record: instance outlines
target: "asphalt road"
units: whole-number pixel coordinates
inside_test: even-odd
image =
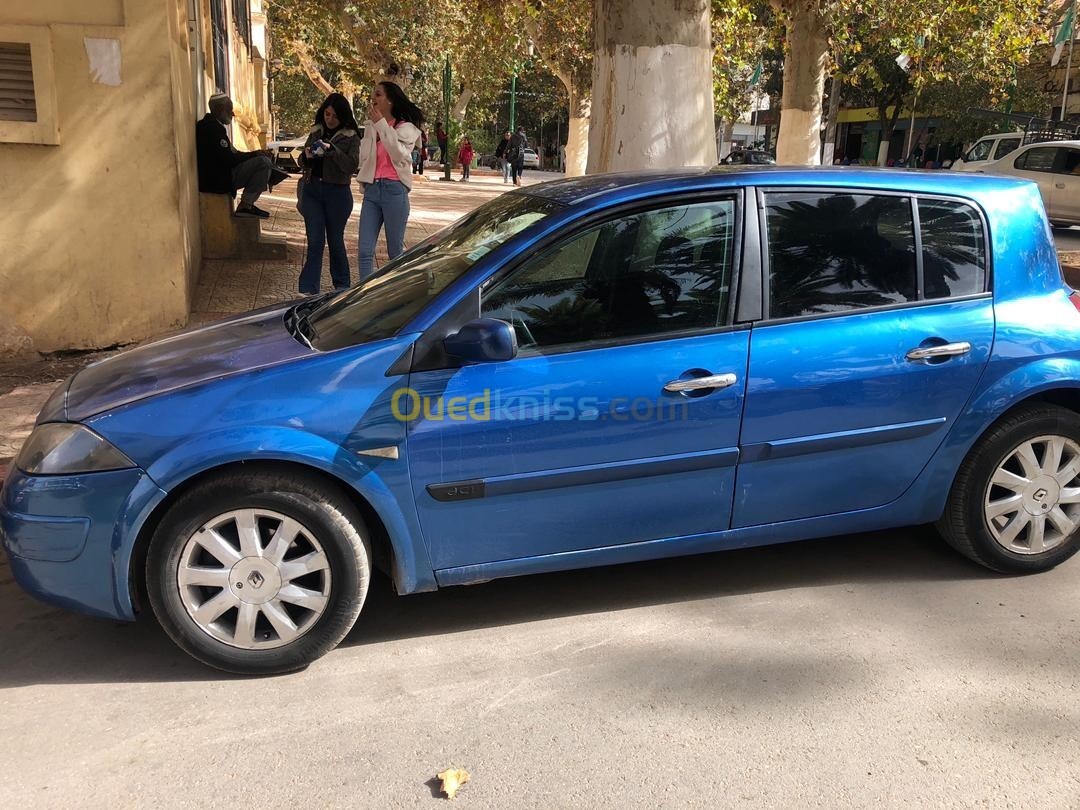
[[[1059,251],[1080,251],[1080,228],[1076,227],[1068,228],[1054,228],[1054,239],[1056,246]]]
[[[1080,806],[1080,558],[1044,575],[1017,579],[990,575],[952,553],[926,528],[498,582],[400,598],[380,579],[358,625],[342,647],[300,674],[247,680],[208,671],[173,649],[151,620],[127,625],[80,617],[32,601],[13,584],[5,563],[0,568],[0,807],[386,807],[434,805],[433,775],[448,766],[465,767],[473,776],[454,802],[461,807],[681,806],[862,807],[935,806]]]

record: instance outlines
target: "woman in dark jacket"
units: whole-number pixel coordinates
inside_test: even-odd
[[[360,137],[352,109],[343,95],[334,93],[327,97],[316,113],[315,123],[308,136],[302,159],[304,175],[300,206],[305,222],[307,237],[306,259],[298,281],[300,294],[314,294],[319,293],[324,245],[329,243],[331,277],[335,288],[342,289],[351,286],[351,274],[345,246],[344,231],[353,207],[353,199],[350,184],[359,164]]]

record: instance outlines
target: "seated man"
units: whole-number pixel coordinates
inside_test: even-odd
[[[196,136],[199,188],[200,192],[234,195],[237,190],[243,190],[240,202],[234,213],[237,216],[268,218],[270,214],[254,205],[264,191],[281,181],[287,175],[274,167],[268,151],[240,152],[231,144],[226,127],[233,120],[233,103],[225,94],[216,94],[209,99],[209,113],[196,124]]]

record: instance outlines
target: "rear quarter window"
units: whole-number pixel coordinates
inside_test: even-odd
[[[965,203],[950,200],[918,199],[923,265],[924,299],[936,299],[976,294],[985,291],[987,276],[986,242],[983,222],[977,211]]]

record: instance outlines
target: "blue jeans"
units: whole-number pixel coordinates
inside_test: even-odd
[[[361,281],[374,274],[374,256],[379,233],[385,224],[388,257],[392,260],[403,252],[405,231],[410,211],[409,190],[404,184],[396,180],[381,179],[364,186],[363,197],[359,225],[359,271]]]
[[[299,291],[304,294],[319,293],[324,245],[328,242],[330,255],[330,274],[335,288],[340,289],[351,286],[350,269],[344,239],[344,231],[353,207],[353,199],[349,185],[327,183],[316,177],[312,177],[305,183],[303,204],[307,241],[306,259],[299,279]]]
[[[511,178],[511,165],[509,161],[505,159],[502,159],[502,163],[504,182],[509,182]]]

